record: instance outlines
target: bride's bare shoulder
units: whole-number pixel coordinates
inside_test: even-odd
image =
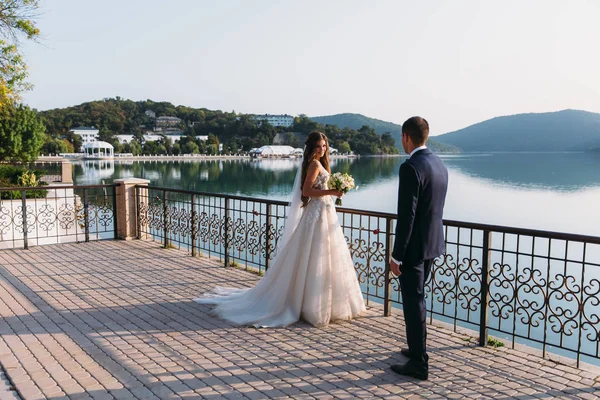
[[[324,169],[323,168],[321,162],[318,160],[314,159],[310,162],[310,166],[314,168],[315,167],[320,170]]]
[[[316,160],[311,160],[309,164],[309,170],[313,170],[316,169],[320,171],[322,169],[322,165],[321,165],[320,161]]]

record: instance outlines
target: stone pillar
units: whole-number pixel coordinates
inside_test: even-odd
[[[117,184],[116,191],[116,196],[117,234],[117,238],[123,240],[130,240],[138,238],[149,238],[147,234],[143,235],[138,232],[137,205],[139,200],[142,204],[147,203],[148,199],[148,191],[147,186],[150,181],[145,179],[135,178],[116,179],[113,183]],[[136,185],[144,185],[147,187],[140,189],[140,199],[136,199]],[[141,232],[148,232],[148,230],[142,226]]]
[[[73,182],[73,171],[72,164],[70,161],[64,160],[62,161],[61,176],[61,182],[64,183],[72,184]]]

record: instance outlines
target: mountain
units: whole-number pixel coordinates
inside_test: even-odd
[[[436,136],[435,140],[441,143],[456,146],[467,152],[490,151],[587,151],[596,148],[600,148],[600,114],[585,111],[568,109],[556,112],[542,113],[532,113],[498,117],[475,124],[459,130]]]
[[[345,113],[343,114],[339,114],[324,116],[310,117],[310,119],[324,125],[330,124],[331,125],[336,125],[341,128],[350,128],[356,130],[360,129],[364,125],[370,126],[372,128],[380,135],[387,132],[391,133],[395,140],[398,142],[401,134],[401,125],[396,124],[384,121],[378,119],[370,118],[360,114]]]
[[[402,150],[401,139],[401,125],[365,116],[360,114],[347,113],[324,116],[310,117],[310,119],[320,124],[327,125],[336,125],[340,128],[348,128],[357,130],[366,125],[374,129],[380,135],[387,132],[391,133],[396,143],[398,149]],[[428,147],[437,152],[459,152],[460,150],[455,146],[440,143],[436,140],[428,139]]]

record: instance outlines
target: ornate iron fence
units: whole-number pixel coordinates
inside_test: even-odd
[[[0,248],[11,248],[22,247],[26,249],[31,245],[37,245],[70,242],[77,242],[116,238],[116,206],[115,185],[60,186],[43,186],[32,188],[17,187],[13,188],[0,188]]]
[[[510,340],[513,346],[518,343],[536,347],[545,355],[550,352],[597,364],[600,358],[600,237],[588,236],[469,223],[446,220],[445,225],[447,252],[436,260],[426,287],[427,301],[430,318],[453,324],[455,330],[460,326],[479,331],[479,345],[485,345],[489,334]],[[186,249],[193,255],[200,253],[221,258],[225,264],[265,272],[275,253],[278,239],[282,233],[286,209],[286,202],[155,187],[137,186],[138,236],[151,236],[166,245]],[[394,214],[338,208],[340,220],[366,300],[384,304],[384,314],[389,315],[394,305],[401,308],[402,304],[398,280],[390,276],[388,262],[393,241],[396,218]]]

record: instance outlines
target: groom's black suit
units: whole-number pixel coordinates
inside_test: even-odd
[[[430,150],[426,148],[417,151],[401,165],[398,199],[398,213],[392,257],[401,264],[400,284],[401,288],[408,346],[411,354],[411,362],[415,368],[426,371],[428,367],[428,356],[426,352],[426,314],[424,285],[430,273],[433,260],[445,251],[442,216],[448,184],[448,172],[442,161]]]

